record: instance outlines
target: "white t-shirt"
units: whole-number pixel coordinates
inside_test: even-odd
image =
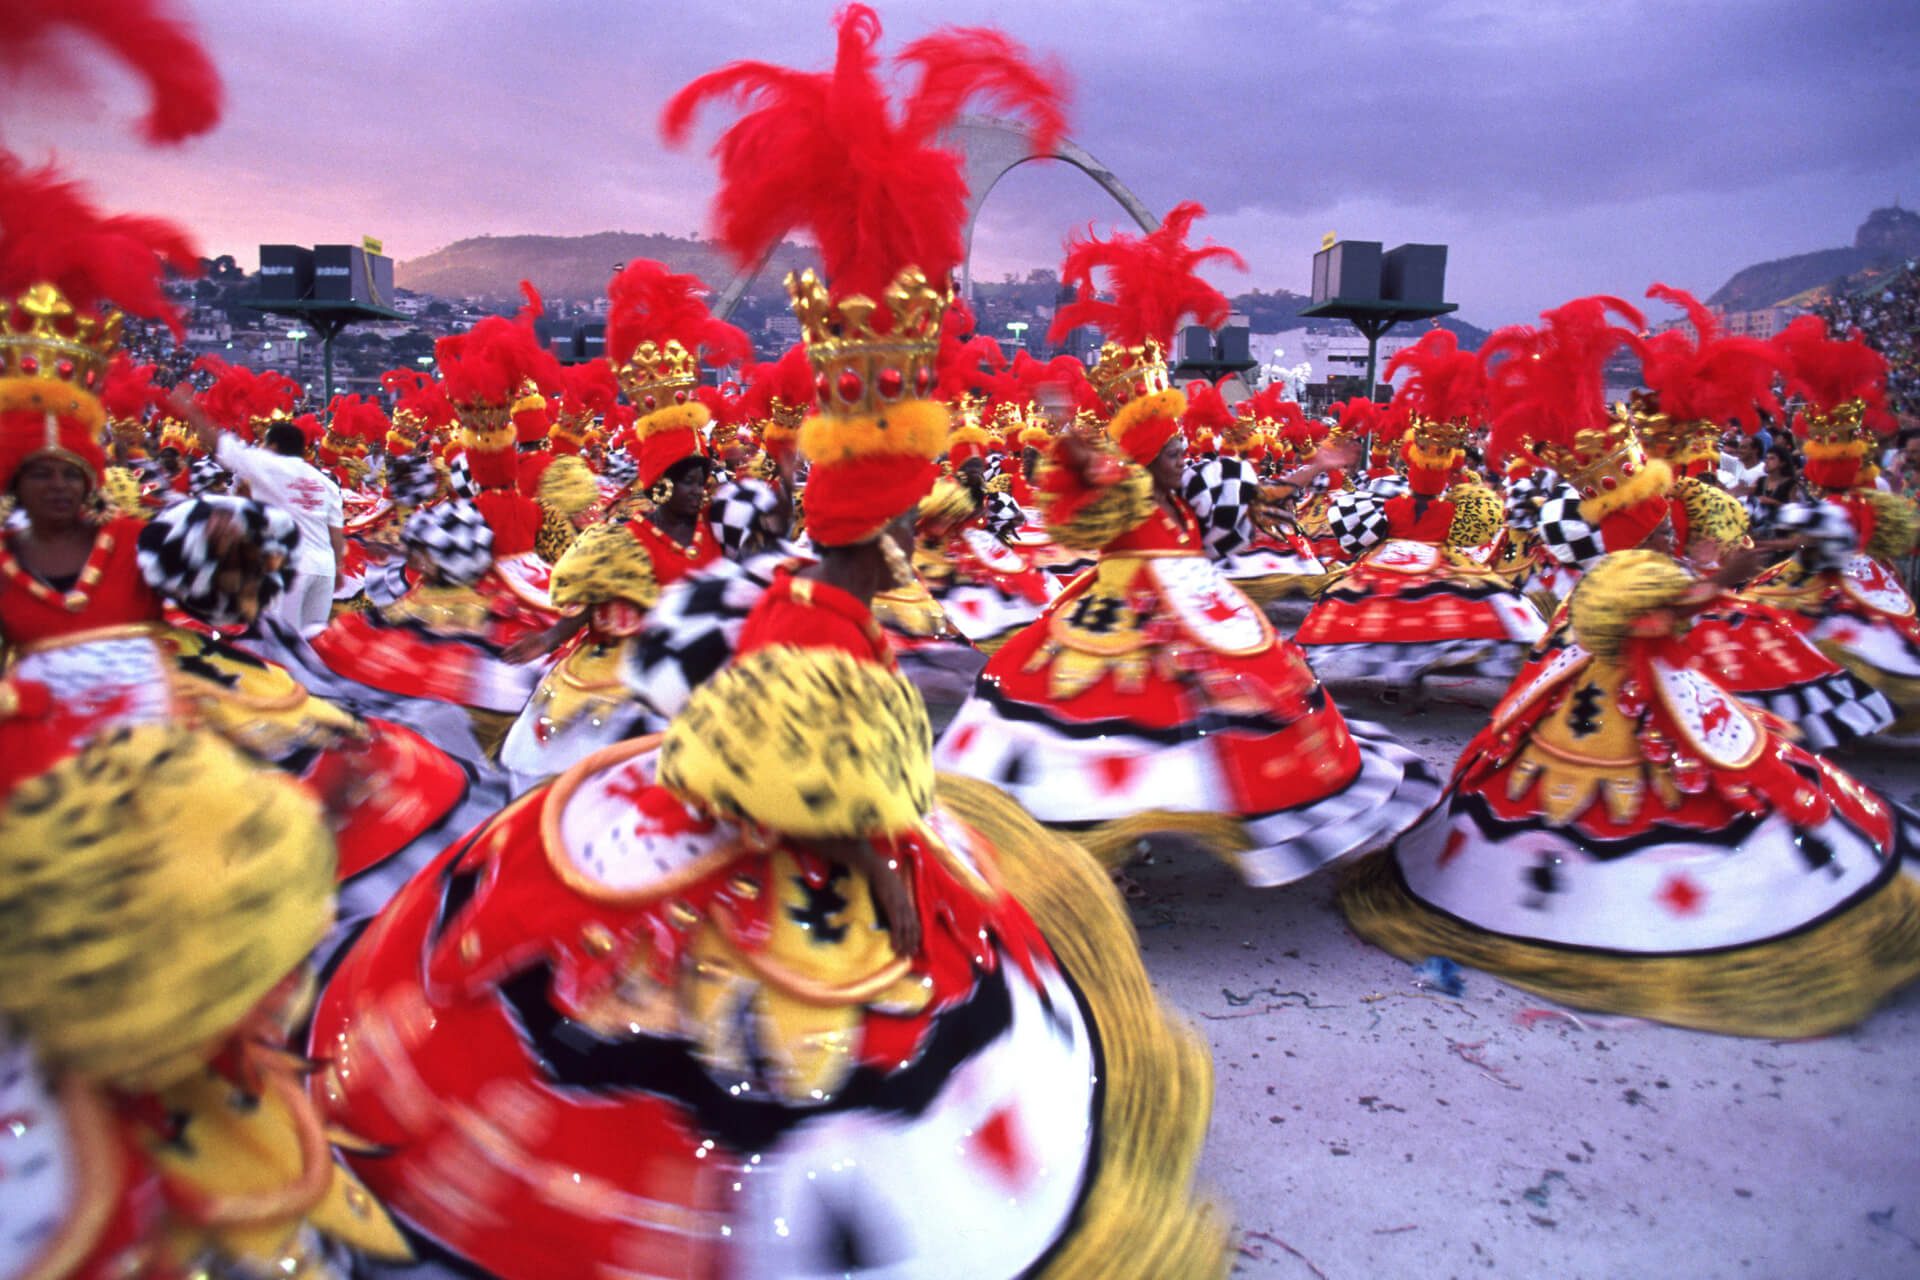
[[[246,444],[230,434],[221,436],[215,455],[220,464],[248,485],[251,497],[264,505],[285,511],[294,520],[300,535],[291,566],[295,572],[332,577],[336,571],[330,530],[344,526],[343,501],[337,484],[304,460]]]

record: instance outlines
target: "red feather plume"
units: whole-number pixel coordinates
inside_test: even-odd
[[[110,419],[124,421],[138,421],[144,419],[151,408],[160,403],[166,394],[165,389],[156,386],[154,382],[157,366],[149,363],[135,364],[122,352],[114,355],[110,363],[101,401]]]
[[[1216,384],[1205,380],[1194,380],[1185,386],[1187,410],[1182,419],[1182,427],[1189,436],[1200,430],[1223,432],[1234,430],[1239,423]]]
[[[1409,412],[1438,424],[1463,419],[1474,425],[1484,421],[1487,411],[1485,368],[1477,354],[1460,350],[1456,336],[1449,330],[1435,328],[1422,336],[1419,341],[1395,355],[1386,368],[1387,381],[1394,381],[1402,369],[1409,370],[1409,378],[1396,389],[1395,400],[1405,400]]]
[[[210,373],[215,377],[212,385],[197,398],[201,408],[220,426],[249,440],[253,438],[252,424],[256,420],[290,413],[302,393],[299,385],[286,375],[273,370],[257,371],[234,365],[215,355],[202,355],[192,366],[193,371]]]
[[[220,117],[223,93],[220,77],[199,38],[168,0],[0,0],[0,30],[6,33],[0,45],[0,69],[38,90],[49,87],[72,91],[83,87],[86,77],[74,67],[63,42],[69,34],[81,34],[105,46],[145,82],[152,102],[140,128],[147,142],[176,143],[211,130]]]
[[[752,343],[741,329],[712,316],[705,298],[708,289],[696,275],[674,273],[657,261],[643,259],[629,263],[608,285],[610,307],[606,332],[607,356],[614,366],[624,365],[637,347],[648,340],[660,346],[674,340],[712,366],[743,363],[752,357]]]
[[[329,405],[330,432],[337,437],[360,440],[370,444],[383,439],[389,428],[389,420],[376,401],[354,395],[336,395]]]
[[[132,215],[105,216],[93,206],[77,184],[63,180],[51,166],[29,171],[16,156],[0,151],[0,296],[13,297],[40,282],[54,285],[78,311],[98,313],[109,302],[136,316],[164,321],[178,340],[185,335],[179,316],[161,289],[166,268],[188,276],[198,275],[200,258],[183,230],[162,220]]]
[[[1344,436],[1355,439],[1370,434],[1382,426],[1385,416],[1381,404],[1362,396],[1355,396],[1331,405],[1338,428]]]
[[[1619,298],[1598,295],[1574,300],[1544,314],[1542,327],[1512,326],[1496,331],[1480,349],[1480,357],[1487,369],[1487,389],[1492,425],[1487,451],[1488,460],[1497,463],[1529,452],[1529,441],[1571,448],[1579,430],[1603,427],[1608,419],[1603,368],[1613,353],[1624,346],[1638,349],[1645,320],[1638,310]],[[1627,330],[1609,322],[1616,314],[1633,327]]]
[[[837,55],[831,72],[803,72],[762,62],[738,62],[696,79],[673,96],[662,114],[661,132],[670,145],[683,144],[701,107],[718,98],[743,110],[713,148],[722,179],[713,210],[714,233],[741,265],[756,264],[796,225],[807,229],[819,246],[825,275],[835,294],[879,296],[899,271],[913,265],[942,288],[963,258],[967,189],[960,156],[935,144],[937,137],[971,101],[981,100],[1028,121],[1037,154],[1051,149],[1063,129],[1064,77],[1052,66],[1034,66],[1014,42],[990,29],[945,29],[906,46],[894,62],[919,73],[916,83],[896,109],[878,74],[879,17],[865,4],[849,4],[837,14]]]
[[[1866,406],[1864,422],[1871,429],[1885,434],[1896,425],[1886,405],[1885,384],[1888,366],[1884,357],[1864,342],[1857,333],[1844,340],[1831,337],[1825,320],[1816,316],[1799,316],[1771,340],[1787,376],[1787,393],[1805,400],[1813,411],[1827,415],[1849,400],[1860,399]]]
[[[777,399],[786,405],[810,414],[816,398],[815,376],[803,345],[795,345],[787,350],[778,361],[752,364],[744,372],[746,387],[743,396],[743,411],[751,421],[764,421],[772,416],[772,402]]]
[[[610,363],[604,356],[562,368],[562,390],[563,412],[572,416],[603,416],[612,408],[618,397],[618,386]]]
[[[520,283],[527,303],[514,318],[488,316],[465,333],[439,338],[434,346],[447,397],[455,406],[481,405],[502,406],[509,404],[530,380],[542,393],[557,392],[562,382],[561,365],[536,337],[532,321],[545,311],[540,295],[527,280]]]
[[[1203,205],[1189,201],[1176,206],[1157,230],[1138,236],[1120,231],[1104,242],[1090,237],[1069,242],[1061,280],[1076,289],[1076,298],[1059,309],[1049,330],[1049,341],[1060,341],[1073,329],[1087,324],[1100,330],[1109,340],[1133,348],[1150,339],[1168,346],[1180,321],[1189,315],[1211,329],[1224,323],[1231,308],[1227,297],[1197,274],[1199,266],[1218,259],[1245,271],[1245,263],[1234,250],[1210,243],[1196,248],[1185,243],[1194,222],[1205,213]],[[1100,299],[1093,272],[1105,269],[1112,299]]]
[[[1656,394],[1659,410],[1676,423],[1709,422],[1722,426],[1735,420],[1748,435],[1759,429],[1761,411],[1778,416],[1782,409],[1772,387],[1781,362],[1778,349],[1761,340],[1720,335],[1715,316],[1690,293],[1657,283],[1648,290],[1648,296],[1683,308],[1696,332],[1691,336],[1679,327],[1653,335],[1641,342],[1642,380]]]

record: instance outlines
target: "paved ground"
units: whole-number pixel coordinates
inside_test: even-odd
[[[1589,1280],[1623,1277],[1857,1280],[1920,1275],[1920,989],[1912,989],[1851,1033],[1809,1043],[1742,1040],[1544,1009],[1539,999],[1469,970],[1463,997],[1449,1000],[1417,986],[1412,968],[1360,941],[1345,928],[1324,878],[1275,891],[1247,891],[1227,869],[1187,848],[1162,848],[1131,872],[1145,894],[1133,910],[1147,964],[1165,997],[1185,1011],[1213,1046],[1217,1100],[1202,1176],[1233,1205],[1242,1234],[1236,1274],[1252,1277],[1460,1277],[1484,1275]],[[1484,706],[1438,705],[1411,718],[1356,689],[1335,691],[1349,715],[1385,722],[1444,771],[1485,716]],[[1840,762],[1890,795],[1920,803],[1919,743],[1910,739],[1841,755]]]

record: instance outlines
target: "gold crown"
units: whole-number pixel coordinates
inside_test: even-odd
[[[878,301],[858,293],[835,301],[812,269],[785,277],[792,308],[801,326],[823,413],[841,416],[870,416],[897,402],[925,399],[933,389],[941,319],[952,293],[936,289],[916,266],[900,270]],[[883,306],[889,322],[882,332],[873,322]]]
[[[1613,416],[1603,427],[1579,429],[1571,448],[1554,442],[1539,442],[1534,450],[1586,499],[1605,497],[1629,482],[1649,465],[1648,455],[1635,429],[1631,412],[1626,405],[1617,405]]]
[[[794,404],[776,396],[770,398],[768,421],[778,427],[790,430],[797,430],[809,412],[807,406]]]
[[[958,430],[968,427],[980,427],[982,423],[982,411],[985,407],[986,397],[981,393],[969,391],[961,394],[952,401],[950,406],[953,419],[953,429]]]
[[[1875,433],[1865,424],[1865,402],[1858,397],[1842,402],[1829,412],[1822,413],[1809,406],[1801,411],[1800,422],[1805,427],[1803,445],[1823,446],[1830,450],[1840,450],[1850,453],[1870,452],[1876,438]]]
[[[468,411],[462,409],[457,441],[463,447],[472,451],[487,452],[509,450],[516,446],[517,434],[510,419],[510,411],[504,406],[487,406]]]
[[[1160,344],[1150,338],[1143,346],[1127,348],[1110,341],[1102,346],[1097,363],[1088,374],[1089,383],[1111,413],[1136,398],[1170,390],[1171,380]]]
[[[686,403],[698,383],[698,360],[677,340],[670,340],[663,346],[647,341],[640,343],[616,371],[619,384],[630,402],[643,415],[672,404]]]
[[[1695,460],[1716,450],[1720,431],[1713,422],[1702,420],[1681,422],[1660,411],[1656,397],[1636,390],[1630,394],[1627,409],[1635,430],[1650,456],[1664,460],[1684,462]]]
[[[1423,451],[1431,455],[1438,455],[1446,452],[1464,450],[1468,441],[1469,427],[1463,418],[1441,423],[1416,414],[1411,416],[1411,427],[1413,442]]]
[[[1003,439],[1016,435],[1023,425],[1026,415],[1023,407],[1009,402],[1003,402],[995,407],[988,425],[989,432]]]
[[[97,398],[103,389],[111,356],[118,347],[123,318],[118,311],[102,317],[79,313],[54,285],[37,283],[13,300],[0,335],[0,378],[31,377],[64,382]]]

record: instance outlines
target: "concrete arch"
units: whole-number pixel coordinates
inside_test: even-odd
[[[965,161],[965,172],[970,191],[961,287],[962,295],[971,298],[971,256],[976,220],[989,195],[1006,174],[1020,165],[1038,160],[1058,160],[1080,170],[1111,196],[1144,232],[1158,229],[1159,219],[1114,173],[1071,139],[1061,138],[1048,153],[1035,154],[1031,132],[1021,123],[996,117],[962,116],[945,135],[959,142]]]
[[[995,117],[970,115],[959,118],[944,135],[961,150],[969,192],[961,284],[962,296],[971,297],[971,252],[978,213],[996,185],[1011,169],[1035,160],[1054,159],[1078,168],[1111,196],[1143,231],[1154,231],[1160,220],[1114,173],[1071,139],[1060,139],[1047,154],[1034,153],[1032,133],[1020,122]],[[715,313],[724,319],[765,269],[766,257],[748,270],[739,271],[724,289],[714,307]]]

